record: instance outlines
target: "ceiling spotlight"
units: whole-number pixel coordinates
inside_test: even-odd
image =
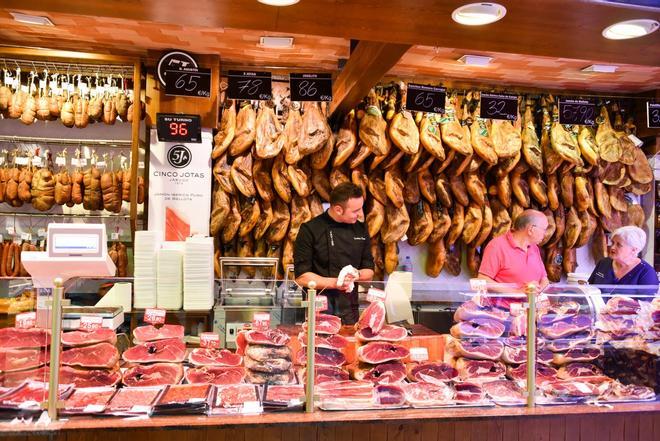
[[[301,0],[258,0],[260,3],[272,6],[289,6],[297,3]]]
[[[264,36],[261,35],[259,45],[260,47],[269,48],[293,48],[294,38],[292,37],[265,36]]]
[[[474,55],[464,55],[456,61],[463,63],[467,65],[481,66],[485,66],[489,65],[493,58],[488,56]]]
[[[614,73],[618,70],[618,66],[614,65],[609,65],[593,64],[582,69],[582,72],[589,73]]]
[[[43,16],[39,16],[14,12],[9,12],[13,17],[15,21],[22,23],[34,25],[39,25],[54,26],[54,23],[48,18]]]
[[[493,23],[503,18],[506,14],[506,8],[500,4],[494,3],[470,3],[462,6],[454,10],[452,14],[452,19],[459,24],[474,26],[484,25]]]
[[[650,19],[637,19],[635,20],[629,20],[616,23],[607,27],[602,31],[602,35],[607,39],[618,40],[636,38],[644,36],[652,33],[660,27],[660,23],[658,21]]]

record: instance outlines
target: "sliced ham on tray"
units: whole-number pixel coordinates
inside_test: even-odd
[[[401,406],[405,404],[406,400],[405,392],[400,385],[392,384],[377,384],[374,388],[374,397],[376,404],[384,406]]]
[[[315,392],[321,397],[343,398],[344,397],[365,397],[371,399],[373,392],[373,383],[369,381],[353,381],[347,380],[345,381],[330,381],[317,385]]]
[[[242,357],[226,349],[194,348],[188,356],[188,361],[195,366],[240,366],[242,362]]]
[[[340,367],[346,363],[346,357],[342,352],[337,350],[324,348],[315,348],[314,363],[318,366],[323,366]],[[307,365],[307,348],[305,347],[300,349],[296,355],[296,364],[301,365]]]
[[[181,364],[177,363],[154,363],[146,365],[136,365],[125,370],[122,377],[122,382],[127,386],[160,386],[165,385],[178,384],[183,377],[183,368]]]
[[[96,330],[87,332],[85,331],[77,331],[63,332],[61,338],[62,345],[67,346],[85,346],[102,342],[106,342],[114,345],[117,340],[114,330],[106,328],[100,328]]]
[[[452,350],[459,356],[475,359],[494,360],[499,360],[504,350],[504,346],[502,342],[498,340],[490,339],[476,338],[474,339],[457,340],[457,339],[452,340],[451,345]]]
[[[556,381],[558,378],[558,372],[556,368],[541,364],[537,364],[536,369],[536,380],[537,384],[552,381]],[[516,367],[512,366],[507,366],[507,377],[520,383],[526,382],[527,378],[527,363],[523,363]]]
[[[352,377],[357,380],[366,380],[378,384],[399,383],[406,379],[406,366],[399,360],[382,363],[377,365],[357,364],[349,365],[348,369]]]
[[[50,331],[42,328],[29,328],[25,329],[21,328],[7,327],[9,328],[0,328],[0,342],[2,342],[2,347],[6,349],[11,348],[35,348],[48,346],[50,343]]]
[[[539,324],[539,332],[549,339],[554,339],[566,337],[591,328],[592,324],[591,318],[587,315],[581,314],[566,319],[554,322],[546,326],[546,325]]]
[[[633,298],[626,296],[612,296],[607,302],[603,312],[616,315],[636,314],[640,311],[641,307],[639,301]]]
[[[601,398],[606,401],[623,401],[646,400],[654,400],[656,397],[655,391],[649,387],[630,384],[631,385],[624,385],[617,381],[612,383],[611,387],[609,389]]]
[[[220,385],[236,384],[244,382],[246,374],[245,368],[241,367],[202,367],[198,368],[191,368],[186,370],[185,378],[188,383],[200,383]]]
[[[507,321],[510,315],[508,311],[503,310],[489,306],[482,306],[478,304],[473,300],[469,300],[458,307],[454,315],[454,320],[457,322],[481,318],[497,320],[503,323]]]
[[[215,400],[214,406],[223,408],[236,407],[242,406],[246,402],[258,401],[257,392],[255,386],[247,384],[240,384],[238,385],[230,385],[218,387]]]
[[[500,362],[488,360],[475,360],[464,358],[459,358],[456,363],[456,368],[461,379],[473,382],[478,382],[489,381],[503,378],[505,373],[505,366]]]
[[[341,328],[341,320],[339,317],[328,314],[316,314],[315,319],[315,329],[317,334],[338,334]],[[302,326],[303,333],[307,333],[307,322],[304,322]]]
[[[442,383],[454,380],[458,378],[458,371],[448,364],[444,363],[424,362],[426,363],[412,363],[407,366],[407,377],[409,381],[415,382]]]
[[[524,404],[526,401],[523,391],[515,382],[507,380],[496,380],[498,381],[487,382],[483,383],[483,391],[496,403],[502,405],[515,405]]]
[[[344,337],[338,334],[334,334],[328,335],[323,334],[319,335],[317,334],[314,338],[314,344],[316,348],[322,348],[338,350],[344,349],[350,342]],[[307,333],[301,332],[298,336],[299,341],[303,347],[307,346]]]
[[[585,330],[587,331],[582,331],[565,338],[561,338],[552,340],[548,340],[545,347],[553,352],[561,352],[569,350],[574,348],[578,346],[582,346],[590,342],[592,338],[592,334],[590,330]]]
[[[451,327],[450,332],[453,337],[458,338],[499,338],[505,332],[505,326],[500,322],[496,320],[485,318],[475,318],[470,320],[460,322]]]
[[[562,321],[568,319],[577,315],[580,310],[580,306],[577,302],[571,301],[566,301],[553,305],[538,313],[538,320],[541,325],[546,326],[558,321]]]
[[[600,330],[608,333],[610,337],[616,340],[622,340],[637,334],[642,330],[638,325],[637,320],[635,320],[636,316],[629,315],[600,314],[596,323],[596,328]]]
[[[121,373],[117,370],[95,369],[78,369],[68,366],[62,366],[60,369],[60,383],[65,384],[72,384],[77,388],[101,387],[108,386],[115,386],[121,379]]]
[[[290,340],[290,336],[279,330],[270,329],[265,331],[257,330],[243,331],[239,332],[236,339],[237,351],[238,355],[242,355],[248,345],[282,346],[286,346]]]
[[[207,401],[212,387],[208,384],[186,384],[184,385],[173,385],[169,386],[158,402],[157,406],[171,406],[180,405],[178,406],[194,403],[203,403]]]
[[[88,368],[102,368],[109,369],[114,367],[119,360],[119,354],[115,346],[112,344],[104,342],[88,346],[75,347],[62,351],[61,356],[61,364],[64,365]]]
[[[455,392],[449,385],[442,383],[435,383],[417,382],[403,385],[407,402],[414,407],[428,407],[445,405],[453,403]]]
[[[358,329],[355,334],[355,337],[360,341],[368,342],[369,341],[384,341],[395,342],[405,340],[408,336],[408,332],[406,328],[394,325],[384,325],[378,333],[373,333],[371,328]]]
[[[371,342],[358,348],[357,355],[358,360],[366,363],[375,364],[396,360],[402,360],[409,356],[409,350],[403,346],[387,342]]]
[[[178,338],[161,340],[139,344],[126,350],[122,355],[123,359],[128,362],[137,363],[166,362],[182,362],[185,357],[186,349],[185,344]]]
[[[502,356],[502,361],[512,364],[517,364],[526,362],[527,358],[527,352],[526,345],[515,346],[511,346],[505,343],[504,350]]]
[[[0,347],[0,372],[9,372],[36,368],[43,365],[49,361],[49,353],[46,349],[38,348],[4,348]]]
[[[297,401],[301,403],[305,401],[305,390],[303,385],[268,385],[264,395],[264,401],[275,403],[289,403],[293,401]]]
[[[597,385],[585,381],[569,380],[558,380],[560,381],[550,382],[539,385],[539,387],[546,395],[561,398],[573,399],[574,398],[582,398],[584,399],[598,396],[600,393]]]
[[[141,342],[146,342],[176,338],[180,339],[184,339],[184,327],[180,325],[165,324],[158,327],[152,325],[148,325],[136,327],[133,331],[133,335],[136,341]]]
[[[574,362],[588,362],[596,360],[597,358],[601,356],[601,348],[593,346],[584,346],[571,349],[563,353],[554,353],[553,358],[553,363],[557,365],[562,365]]]
[[[604,375],[602,370],[595,365],[590,363],[574,362],[561,367],[558,372],[558,377],[562,379],[573,379],[583,377],[601,377]]]
[[[349,375],[346,371],[341,368],[328,366],[315,366],[315,384],[319,384],[332,381],[336,381],[349,380]],[[303,367],[298,370],[298,378],[301,383],[305,383],[306,379],[306,368]]]
[[[364,329],[369,328],[372,333],[377,334],[383,327],[386,323],[386,311],[384,302],[380,301],[374,301],[363,311],[359,318],[357,325],[357,329]]]

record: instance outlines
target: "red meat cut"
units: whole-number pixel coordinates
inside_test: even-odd
[[[536,369],[536,380],[538,384],[550,381],[556,381],[558,372],[555,368],[541,364],[537,364]],[[525,382],[527,378],[527,364],[522,362],[518,367],[508,366],[507,369],[507,376],[512,380],[523,382]]]
[[[357,355],[358,360],[366,363],[375,364],[396,360],[401,360],[409,356],[409,350],[403,346],[386,342],[371,342],[358,348]]]
[[[289,360],[281,358],[272,358],[261,361],[254,360],[247,355],[244,358],[244,365],[248,370],[256,372],[261,372],[269,374],[282,374],[290,371],[292,364]]]
[[[76,347],[64,350],[61,354],[61,365],[78,366],[88,368],[100,368],[109,369],[114,367],[117,363],[119,359],[119,355],[115,346],[109,343],[104,342],[88,346]]]
[[[121,373],[117,370],[91,369],[92,370],[76,369],[69,366],[62,366],[60,369],[60,383],[65,384],[72,384],[77,388],[115,386],[121,379]]]
[[[315,314],[315,330],[317,334],[336,334],[340,332],[341,326],[341,320],[339,317],[327,314]],[[303,322],[302,329],[305,334],[307,331],[307,322]]]
[[[567,351],[578,346],[582,346],[590,342],[592,338],[592,334],[590,330],[587,330],[574,334],[569,337],[552,340],[547,340],[546,348],[553,352],[560,352]]]
[[[450,329],[451,335],[456,338],[499,338],[505,332],[505,327],[500,321],[484,318],[475,318],[468,321],[463,321],[456,324]]]
[[[504,349],[504,345],[500,340],[478,338],[476,339],[453,340],[452,345],[457,355],[473,359],[496,360],[500,359]]]
[[[406,401],[405,392],[401,386],[393,384],[377,384],[374,388],[374,396],[376,404],[384,406],[400,406],[404,405]]]
[[[207,384],[186,384],[184,385],[173,385],[169,386],[164,394],[159,400],[157,406],[185,405],[191,403],[202,403],[206,402],[211,391],[211,386]]]
[[[452,403],[454,396],[454,392],[451,387],[444,383],[437,383],[415,382],[417,383],[406,384],[403,386],[406,396],[407,402],[414,407],[427,407],[443,405]]]
[[[500,362],[488,360],[474,360],[463,358],[459,358],[456,363],[456,368],[461,379],[473,381],[490,381],[504,377],[505,371],[505,366]]]
[[[539,324],[546,326],[558,321],[562,321],[575,316],[580,312],[580,306],[577,302],[571,301],[563,301],[563,302],[550,306],[547,310],[539,312]]]
[[[245,349],[248,344],[264,345],[269,346],[284,346],[288,344],[290,340],[290,336],[279,330],[270,329],[265,331],[257,330],[243,331],[239,332],[236,339],[237,353],[240,355],[244,354]]]
[[[348,367],[352,377],[356,380],[363,380],[370,381],[376,384],[381,384],[398,383],[402,381],[406,378],[406,369],[404,364],[400,361],[389,361],[391,362],[382,363],[374,366],[362,364],[353,364]]]
[[[560,365],[575,362],[588,362],[597,359],[601,354],[601,350],[599,347],[584,346],[578,347],[569,350],[564,353],[555,353],[553,357],[553,363]]]
[[[0,340],[3,348],[35,348],[48,346],[50,343],[50,331],[42,328],[29,328],[25,329],[21,328],[7,327],[9,328],[0,328]]]
[[[553,359],[554,353],[549,350],[548,348],[537,349],[537,362],[540,363],[545,364],[549,364],[553,362]]]
[[[344,337],[338,334],[326,335],[320,335],[316,334],[314,338],[314,344],[316,348],[324,348],[331,349],[340,350],[344,348],[349,344],[348,340]],[[298,336],[299,341],[303,347],[307,346],[307,333],[301,332]]]
[[[186,348],[184,343],[180,339],[174,338],[175,339],[160,340],[152,342],[142,343],[128,349],[122,354],[122,358],[127,362],[136,363],[167,362],[182,362],[185,357]]]
[[[341,352],[333,349],[322,348],[316,348],[314,360],[316,366],[326,366],[339,367],[346,363],[346,356]],[[296,364],[301,365],[307,365],[307,355],[306,348],[301,348],[296,355]]]
[[[526,345],[512,346],[505,344],[504,350],[502,356],[502,360],[507,363],[516,364],[526,362],[527,358],[527,354]]]
[[[655,391],[650,387],[631,384],[629,385],[625,385],[618,382],[614,382],[607,392],[601,397],[606,401],[637,400],[654,400],[656,397]]]
[[[373,333],[371,328],[358,329],[355,334],[355,337],[360,341],[382,341],[395,342],[403,340],[408,337],[408,332],[406,328],[400,326],[390,325],[384,325],[379,333]]]
[[[454,380],[458,377],[458,372],[456,369],[445,363],[440,363],[428,362],[419,364],[415,363],[408,365],[407,376],[408,380],[415,382],[442,383]]]
[[[174,384],[178,384],[181,380],[183,376],[183,368],[181,364],[177,363],[156,363],[145,365],[136,365],[127,369],[123,374],[122,381],[126,386],[157,386]]]
[[[341,368],[328,366],[315,366],[315,384],[319,384],[331,381],[336,381],[349,380],[349,375],[346,371]],[[298,370],[298,377],[302,383],[306,383],[306,368],[303,367]]]
[[[242,383],[244,381],[246,373],[245,368],[241,367],[203,367],[199,368],[191,368],[186,371],[185,376],[187,383],[200,383],[220,385],[226,385]]]
[[[599,391],[597,386],[591,383],[585,381],[567,380],[557,380],[559,381],[544,383],[539,386],[542,391],[547,395],[563,398],[585,398],[594,397],[599,395]]]
[[[114,345],[117,340],[115,332],[113,330],[106,328],[100,328],[91,332],[81,331],[62,332],[61,341],[62,345],[67,346],[84,346],[103,342],[107,342]]]
[[[523,404],[526,400],[522,390],[515,382],[507,380],[499,380],[495,381],[483,383],[483,390],[494,402],[502,404]]]
[[[6,349],[4,348],[0,348],[0,372],[10,372],[20,370],[30,369],[38,367],[46,363],[49,359],[49,354],[47,350],[40,348]]]
[[[592,324],[591,318],[585,314],[580,314],[561,321],[557,321],[549,325],[539,325],[539,331],[546,337],[552,339],[562,338],[591,328]]]
[[[611,314],[618,315],[626,315],[637,314],[641,308],[638,300],[627,296],[615,296],[609,299],[605,307],[604,312]]]
[[[629,315],[600,314],[596,327],[600,330],[607,332],[614,340],[621,340],[636,334],[641,330],[637,325],[635,320],[635,316]]]
[[[137,342],[147,342],[174,338],[183,339],[184,337],[184,327],[180,325],[165,324],[158,327],[151,325],[147,325],[136,327],[133,331],[133,336]]]
[[[483,318],[497,320],[503,323],[507,321],[510,315],[509,312],[489,306],[484,306],[477,304],[474,300],[469,300],[458,307],[454,315],[454,320],[457,322],[470,320],[479,318]]]
[[[196,366],[240,366],[242,362],[242,357],[226,349],[195,348],[189,354],[188,359],[190,363]]]
[[[246,384],[238,384],[236,385],[229,385],[217,388],[217,392],[215,402],[215,407],[235,407],[242,406],[245,402],[258,400],[257,393],[255,386]]]
[[[329,381],[318,385],[315,390],[321,398],[333,398],[337,399],[346,398],[366,398],[370,400],[373,396],[373,390],[374,386],[372,382],[366,381],[352,381]]]
[[[480,402],[484,400],[484,393],[482,387],[478,384],[470,382],[465,381],[463,382],[458,382],[454,384],[455,393],[454,400],[457,403],[475,403]]]
[[[380,301],[373,301],[362,313],[358,321],[357,326],[358,329],[362,329],[369,328],[373,334],[378,334],[386,323],[386,311],[384,302]]]
[[[305,390],[303,385],[270,385],[266,388],[264,401],[279,403],[289,403],[293,401],[304,402],[305,398]]]
[[[596,366],[590,363],[575,362],[566,365],[560,368],[558,372],[558,377],[562,379],[573,379],[583,377],[601,377],[604,375],[602,370]]]

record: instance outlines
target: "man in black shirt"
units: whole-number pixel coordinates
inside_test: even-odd
[[[327,296],[329,313],[341,318],[343,324],[355,324],[359,317],[357,288],[351,290],[352,281],[370,281],[373,276],[374,263],[370,247],[370,240],[366,224],[357,220],[361,216],[364,200],[360,187],[350,183],[342,183],[331,192],[330,209],[301,226],[294,246],[294,266],[296,281],[301,287],[307,287],[310,281],[315,281],[318,292]],[[351,264],[360,274],[349,275],[344,279],[343,284],[338,285],[338,276],[342,269]]]

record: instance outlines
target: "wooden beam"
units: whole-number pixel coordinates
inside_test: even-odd
[[[333,88],[333,100],[330,111],[333,118],[347,113],[357,105],[368,93],[399,60],[411,46],[407,44],[396,44],[366,41],[360,41],[352,52],[350,57],[344,68],[335,80]]]

